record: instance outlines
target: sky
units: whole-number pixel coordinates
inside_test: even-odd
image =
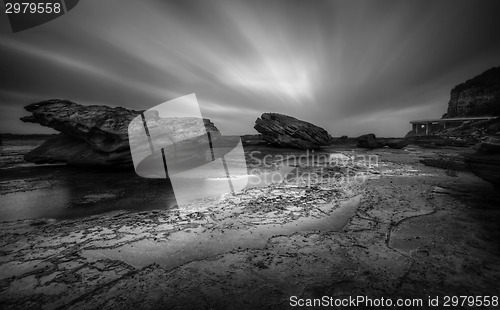
[[[285,0],[220,1],[210,0],[190,1],[84,0],[68,13],[43,25],[16,33],[11,32],[6,14],[0,12],[0,133],[49,133],[53,131],[39,125],[23,123],[18,118],[29,114],[22,109],[27,104],[53,98],[67,99],[85,105],[98,104],[143,110],[180,96],[196,93],[203,116],[212,120],[223,134],[255,134],[253,127],[256,119],[264,112],[277,112],[311,122],[328,130],[332,136],[356,136],[367,133],[374,133],[379,136],[404,136],[410,129],[409,120],[441,117],[446,111],[451,88],[494,66],[500,66],[500,1],[427,0],[385,1]]]

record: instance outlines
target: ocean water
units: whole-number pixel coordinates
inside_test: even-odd
[[[0,169],[14,168],[35,166],[34,164],[26,162],[23,159],[24,154],[25,154],[43,143],[50,136],[15,136],[5,135],[2,140],[2,144],[0,144]]]
[[[147,179],[139,177],[132,171],[125,172],[102,169],[85,169],[70,167],[63,165],[37,165],[23,161],[24,154],[40,145],[47,137],[34,137],[4,136],[3,143],[0,147],[0,222],[30,219],[72,219],[121,210],[134,211],[168,209],[174,207],[176,203],[171,184],[168,179]]]

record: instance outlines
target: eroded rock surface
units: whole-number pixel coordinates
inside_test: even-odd
[[[276,186],[251,190],[235,195],[224,196],[220,201],[204,201],[190,209],[184,209],[115,213],[77,221],[43,222],[18,221],[0,224],[1,255],[0,260],[0,302],[5,309],[36,308],[106,309],[110,308],[131,309],[144,308],[193,309],[204,308],[227,309],[290,309],[290,296],[305,298],[364,296],[372,298],[421,298],[426,302],[429,296],[442,296],[499,296],[500,253],[497,245],[500,211],[492,206],[500,200],[491,187],[471,174],[460,172],[460,178],[447,175],[443,170],[418,164],[418,153],[423,151],[388,150],[380,151],[380,166],[367,172],[369,179],[358,187],[346,186],[342,188],[335,182],[318,186]],[[329,208],[329,202],[337,203],[352,194],[345,190],[354,188],[362,198],[345,226],[301,229],[293,228],[302,221],[326,219],[340,208]],[[295,230],[273,233],[289,225]],[[159,260],[150,261],[158,253]]]
[[[316,149],[330,144],[332,139],[328,132],[322,128],[305,121],[299,120],[293,117],[276,113],[264,113],[261,117],[257,119],[254,127],[261,135],[262,139],[270,144],[282,147],[287,147],[301,149]]]

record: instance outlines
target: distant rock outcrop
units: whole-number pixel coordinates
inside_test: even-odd
[[[500,189],[500,137],[491,137],[476,146],[476,153],[473,154],[467,157],[465,161],[473,173],[479,177],[493,184],[496,188]]]
[[[494,67],[469,80],[454,87],[451,91],[450,99],[447,112],[442,118],[470,117],[479,116],[500,116],[500,67]]]
[[[405,139],[390,139],[385,142],[385,144],[390,148],[397,149],[401,149],[406,147],[409,143],[409,141]]]
[[[362,135],[357,138],[357,147],[371,149],[380,148],[384,146],[384,143],[376,138],[375,134],[372,133],[368,134]]]
[[[263,140],[261,135],[260,134],[252,135],[248,135],[250,134],[246,135],[240,136],[242,144],[245,146],[256,145],[266,144],[267,143]]]
[[[62,133],[46,141],[42,145],[25,155],[25,160],[38,164],[51,163],[65,163],[73,165],[120,167],[133,168],[129,145],[128,130],[129,123],[142,112],[118,107],[114,108],[106,106],[83,106],[67,100],[53,99],[29,105],[24,108],[33,115],[20,118],[23,122],[37,123],[54,129]],[[214,137],[220,136],[219,130],[208,120],[204,118],[204,123],[207,130],[213,132]],[[161,125],[161,121],[156,120],[155,126]],[[189,131],[189,128],[182,128]]]
[[[375,134],[371,133],[369,134],[362,135],[357,138],[357,147],[370,149],[381,148],[386,146],[390,148],[397,149],[401,149],[405,147],[409,144],[407,139],[394,139],[380,138],[376,138]]]
[[[282,147],[286,147],[302,149],[314,149],[331,144],[332,138],[326,130],[310,123],[288,116],[276,113],[264,113],[261,117],[257,119],[254,127],[261,135],[263,140],[270,144]]]

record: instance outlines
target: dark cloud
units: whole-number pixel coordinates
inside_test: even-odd
[[[66,98],[84,104],[104,104],[139,109],[145,109],[176,97],[195,92],[205,116],[211,118],[226,133],[251,133],[255,119],[263,112],[274,111],[292,115],[321,125],[336,135],[358,135],[369,131],[381,135],[400,136],[406,133],[411,119],[441,116],[445,111],[450,89],[455,85],[489,68],[500,64],[500,41],[498,35],[500,1],[429,1],[425,0],[403,1],[204,1],[140,1],[111,0],[107,1],[84,1],[66,15],[44,25],[11,35],[4,13],[0,17],[0,49],[2,72],[0,91],[0,132],[33,132],[35,127],[20,123],[17,118],[23,114],[22,107],[30,102],[52,98]]]

